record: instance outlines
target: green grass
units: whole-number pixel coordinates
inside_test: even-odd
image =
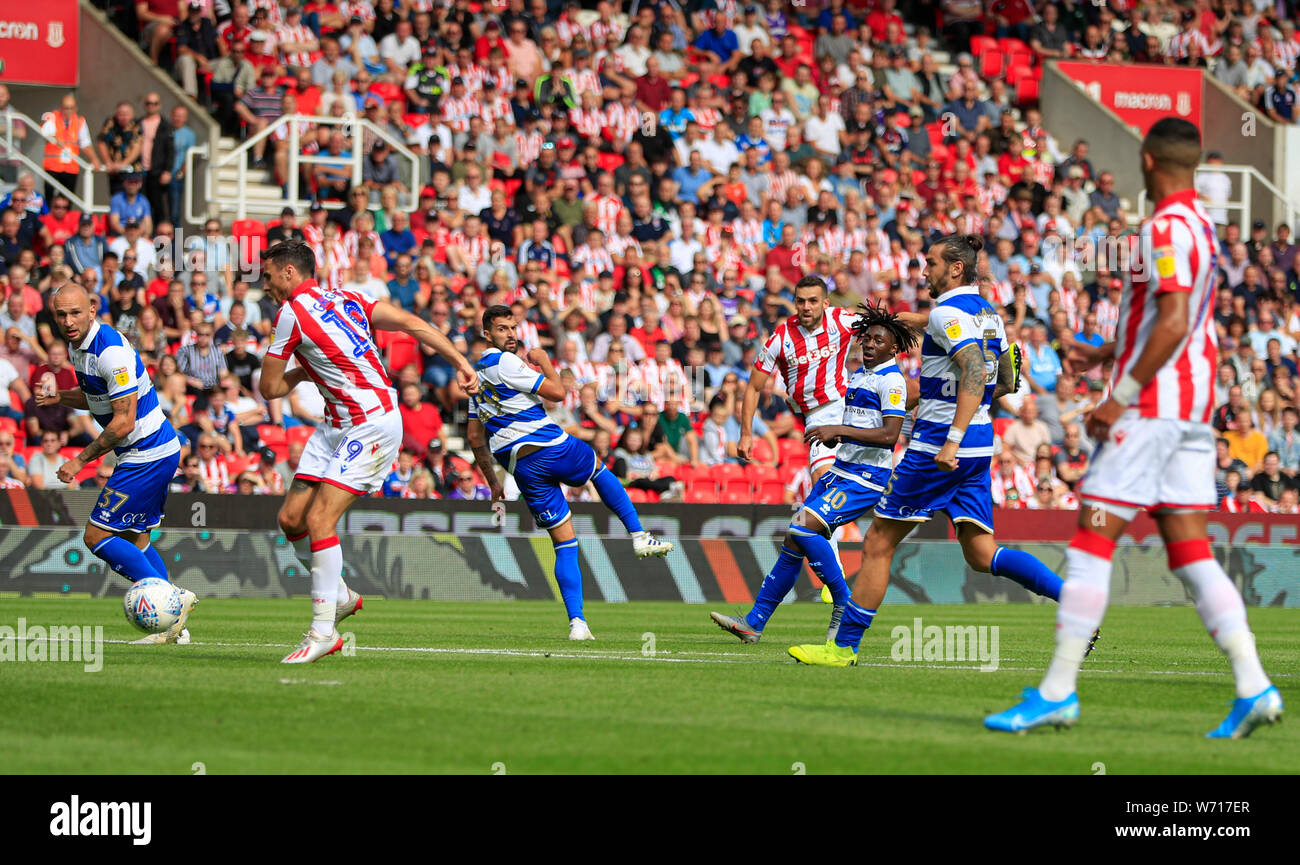
[[[1107,615],[1102,642],[1081,677],[1082,720],[1074,729],[1010,736],[984,731],[981,717],[1012,705],[1025,685],[1037,684],[1052,649],[1053,605],[918,606],[889,609],[864,642],[863,667],[838,669],[799,667],[784,652],[790,643],[815,641],[824,630],[828,607],[802,603],[779,610],[760,645],[743,646],[708,621],[708,607],[663,603],[591,604],[587,612],[598,643],[570,644],[561,606],[551,603],[374,601],[342,628],[355,634],[356,654],[291,668],[278,663],[307,624],[308,600],[206,600],[192,617],[193,646],[150,647],[107,644],[101,672],[85,673],[79,663],[0,663],[0,772],[189,774],[198,761],[211,773],[490,773],[498,763],[509,773],[792,773],[801,762],[809,773],[1090,773],[1099,761],[1109,773],[1300,772],[1300,735],[1294,722],[1260,730],[1243,742],[1206,741],[1202,735],[1221,720],[1233,695],[1228,667],[1189,608],[1115,608]],[[984,674],[962,663],[894,663],[889,630],[916,617],[928,624],[999,625],[1000,670]],[[134,640],[115,599],[4,599],[0,625],[104,625],[105,640]],[[1294,651],[1298,612],[1271,608],[1249,611],[1265,665],[1287,698],[1300,676],[1300,659]],[[642,654],[648,632],[654,634],[655,657]],[[442,651],[383,651],[384,647],[415,647]]]

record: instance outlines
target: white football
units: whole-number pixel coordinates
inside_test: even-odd
[[[157,577],[150,577],[135,582],[126,593],[123,604],[127,621],[135,627],[148,633],[160,633],[177,622],[181,614],[183,602],[182,593],[174,584]]]

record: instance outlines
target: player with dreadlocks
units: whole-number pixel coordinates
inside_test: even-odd
[[[842,424],[810,427],[804,435],[809,444],[839,445],[833,465],[816,481],[802,507],[791,522],[776,563],[766,577],[751,611],[740,619],[714,612],[710,616],[718,625],[748,643],[757,643],[770,616],[793,587],[806,557],[813,570],[831,592],[833,608],[827,639],[835,636],[850,593],[841,566],[829,540],[836,527],[855,521],[873,508],[883,492],[892,469],[893,453],[908,408],[916,403],[916,394],[909,395],[908,383],[896,363],[896,356],[913,348],[920,335],[880,305],[862,305],[850,331],[863,350],[863,366],[849,378]]]

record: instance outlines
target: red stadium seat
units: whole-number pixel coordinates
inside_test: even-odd
[[[646,491],[641,489],[628,487],[626,490],[629,500],[634,503],[647,503],[649,499]]]
[[[777,505],[784,503],[784,499],[785,485],[778,480],[768,480],[763,482],[756,492],[755,497],[756,502],[760,504]]]
[[[696,493],[707,494],[711,499],[715,499],[718,491],[717,485],[712,479],[698,475],[689,483],[689,492]]]
[[[710,471],[710,475],[713,481],[719,485],[722,485],[733,478],[744,478],[744,470],[740,465],[731,463],[722,463],[711,467]]]
[[[1015,87],[1018,81],[1027,77],[1032,77],[1032,72],[1029,66],[1024,64],[1013,64],[1008,66],[1006,74],[1006,82],[1008,86]]]
[[[1018,51],[1025,52],[1030,52],[1031,50],[1025,42],[1015,37],[1004,37],[996,40],[997,46],[1003,53],[1008,54]]]
[[[764,438],[754,438],[754,446],[753,459],[758,462],[767,463],[771,462],[774,456],[771,445]]]
[[[1006,55],[1007,59],[1006,68],[1018,66],[1034,67],[1036,62],[1036,56],[1031,50],[1013,50]]]
[[[272,447],[287,443],[287,438],[285,429],[279,425],[271,424],[262,424],[257,426],[258,437],[262,444]]]
[[[1039,100],[1040,83],[1037,78],[1027,75],[1019,80],[1015,89],[1017,106],[1024,107],[1037,104]]]
[[[942,122],[935,122],[929,123],[924,126],[932,147],[936,147],[942,145],[944,138]]]
[[[1002,417],[993,420],[992,425],[995,436],[1001,438],[1016,420],[1013,418]]]
[[[0,432],[5,432],[15,434],[19,432],[19,423],[13,419],[5,417],[0,419]]]
[[[310,426],[303,425],[290,428],[286,431],[287,442],[291,444],[295,442],[305,445],[307,441],[315,433],[315,428]]]
[[[779,462],[783,465],[790,461],[793,456],[798,455],[803,455],[806,461],[807,445],[803,442],[799,440],[788,438],[783,438],[778,440],[778,454]]]
[[[978,60],[982,55],[987,49],[998,50],[998,41],[994,38],[982,35],[975,35],[970,37],[970,53]]]
[[[713,504],[717,502],[716,492],[711,490],[697,489],[693,488],[685,494],[683,501],[687,503],[709,504]]]
[[[1004,58],[1001,52],[995,49],[985,50],[979,59],[979,75],[986,80],[993,80],[1002,74],[1004,66]]]
[[[720,503],[728,505],[741,506],[751,504],[750,493],[747,491],[743,493],[737,492],[728,492],[723,494],[720,499]]]
[[[82,470],[75,475],[72,484],[73,487],[79,486],[82,482],[95,476],[101,463],[102,459],[96,459],[82,468]]]
[[[756,487],[764,481],[769,480],[775,480],[779,477],[776,468],[770,465],[754,463],[751,463],[745,467],[745,473],[747,478],[752,485]]]
[[[723,487],[723,493],[724,497],[734,493],[746,497],[750,496],[752,492],[752,486],[747,478],[742,477],[740,478],[733,478],[726,481]]]

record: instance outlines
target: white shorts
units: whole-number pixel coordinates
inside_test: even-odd
[[[394,410],[361,424],[341,429],[326,425],[318,426],[304,448],[295,479],[327,483],[360,495],[365,495],[381,487],[398,455],[403,437],[402,415]]]
[[[845,405],[842,399],[820,406],[804,417],[805,429],[827,425],[842,425]],[[809,471],[814,474],[821,468],[828,468],[835,461],[838,446],[830,447],[820,442],[809,445]]]
[[[1099,446],[1079,487],[1079,500],[1130,519],[1139,510],[1210,510],[1217,505],[1215,478],[1215,431],[1207,424],[1171,419],[1140,417],[1135,410],[1126,411],[1112,428],[1110,438]]]

